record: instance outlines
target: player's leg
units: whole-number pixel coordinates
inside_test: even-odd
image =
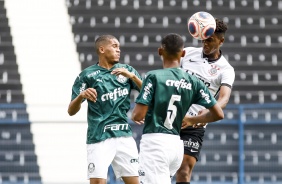
[[[182,163],[176,174],[176,184],[178,184],[180,182],[190,182],[191,180],[192,171],[196,163],[196,158],[192,156],[184,154]]]
[[[125,184],[139,184],[139,177],[137,176],[133,176],[131,177],[122,177],[123,180]]]
[[[90,180],[90,184],[106,184],[106,182],[108,174],[108,168],[110,165],[116,153],[116,151],[114,139],[108,139],[106,140],[98,143],[92,144],[88,144],[87,147],[87,152],[88,172],[88,179]]]
[[[183,149],[183,141],[179,139],[177,141],[176,139],[171,147],[171,151],[169,151],[171,154],[171,159],[169,166],[170,174],[171,178],[172,178],[180,167],[182,163],[183,159],[184,150]]]
[[[137,146],[135,140],[131,137],[119,137],[121,138],[116,138],[117,142],[116,141],[117,152],[112,162],[112,167],[117,178],[122,178],[125,183],[126,184],[139,184],[139,176],[138,171],[139,167],[138,158],[138,151]]]
[[[107,179],[106,181],[106,179],[98,178],[90,178],[90,184],[106,184]]]
[[[171,180],[170,176],[171,176],[170,168],[171,162],[175,161],[175,156],[174,151],[183,148],[183,143],[179,139],[179,137],[170,134],[154,133],[149,134],[143,134],[140,143],[140,152],[139,156],[140,166],[139,175],[140,183],[149,184],[171,184]],[[173,141],[175,137],[181,142],[181,146],[177,146],[177,144]],[[183,151],[180,158],[182,160]],[[179,167],[181,162],[179,162],[178,167]]]
[[[204,136],[205,128],[200,128],[194,129],[196,128],[192,128],[190,129],[185,129],[185,130],[181,132],[181,139],[183,140],[184,148],[184,154],[182,163],[176,174],[176,184],[188,184],[191,180],[192,172],[195,165],[199,158]]]

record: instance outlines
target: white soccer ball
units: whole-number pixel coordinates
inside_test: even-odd
[[[204,40],[210,37],[214,32],[216,28],[216,22],[214,18],[210,13],[202,11],[198,12],[197,12],[190,17],[188,21],[188,29],[190,34],[195,38],[199,40]]]

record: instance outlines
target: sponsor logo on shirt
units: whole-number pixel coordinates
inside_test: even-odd
[[[87,77],[91,77],[96,75],[100,73],[100,70],[96,70],[98,71],[95,71],[87,75]]]
[[[195,76],[200,80],[208,87],[210,87],[210,85],[211,85],[209,81],[202,76],[197,73],[193,72],[189,70],[185,70],[186,72],[190,74]]]
[[[114,92],[110,92],[102,95],[101,98],[102,101],[112,100],[114,101],[118,98],[120,97],[127,96],[129,93],[127,89],[126,88],[122,89],[120,88],[116,88],[112,91]]]
[[[129,129],[129,125],[127,124],[108,124],[110,125],[106,125],[104,128],[104,132],[106,132],[108,130],[114,131],[121,130],[128,130]]]
[[[139,176],[145,176],[145,171],[141,170],[138,170]]]
[[[198,141],[193,142],[190,137],[189,141],[183,141],[184,145],[184,147],[192,148],[198,150],[200,145],[199,145]]]
[[[139,163],[138,159],[132,159],[131,158],[130,163]]]
[[[84,91],[86,87],[86,83],[82,83],[81,88],[80,86],[79,91],[80,93]]]
[[[148,96],[150,93],[150,88],[152,87],[152,83],[148,83],[144,88],[143,100],[144,98],[146,100]]]
[[[166,85],[169,86],[176,87],[177,89],[181,88],[191,90],[192,84],[185,81],[187,80],[183,79],[179,80],[181,81],[175,80],[166,80]]]
[[[201,88],[200,92],[202,96],[202,98],[204,98],[208,104],[209,103],[211,102],[209,95],[205,93],[206,92],[202,89]]]

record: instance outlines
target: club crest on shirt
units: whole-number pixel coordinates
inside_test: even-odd
[[[90,163],[88,166],[88,171],[89,173],[93,173],[95,169],[95,164],[94,163]]]
[[[122,83],[126,83],[128,79],[129,78],[122,76],[124,75],[117,75],[116,78],[118,82]]]
[[[217,75],[217,71],[221,69],[215,65],[211,65],[211,67],[208,71],[210,75],[215,76],[213,75]]]

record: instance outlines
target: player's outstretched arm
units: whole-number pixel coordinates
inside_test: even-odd
[[[215,105],[208,109],[210,110],[200,115],[195,116],[191,116],[187,115],[185,116],[182,122],[182,129],[187,127],[195,125],[200,122],[203,123],[207,123],[214,122],[220,120],[224,118],[224,114],[221,108],[217,102]]]
[[[140,124],[140,125],[144,123],[144,119],[146,114],[148,110],[148,106],[143,104],[139,104],[137,103],[134,108],[132,112],[132,114],[131,118],[135,123]]]
[[[219,96],[217,102],[218,102],[220,107],[223,109],[225,108],[228,103],[231,93],[231,88],[227,86],[221,86],[220,89]]]

